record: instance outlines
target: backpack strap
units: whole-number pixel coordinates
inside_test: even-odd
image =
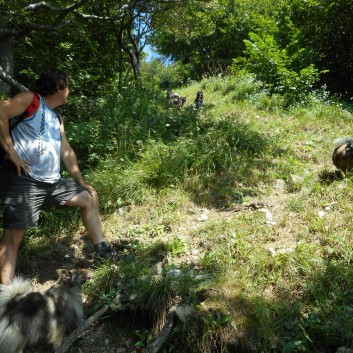
[[[40,102],[40,97],[39,93],[35,92],[34,91],[34,96],[32,101],[30,105],[27,108],[25,112],[26,113],[26,117],[28,117],[32,115],[38,110]]]
[[[20,123],[26,118],[31,116],[38,110],[40,103],[40,97],[39,93],[35,92],[31,103],[30,104],[23,113],[18,116],[11,119],[9,129],[10,127],[10,131],[12,130]]]

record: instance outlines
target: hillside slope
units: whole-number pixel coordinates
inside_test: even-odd
[[[148,109],[159,112],[152,122],[148,110],[136,113],[135,122],[143,117],[151,127],[149,138],[129,142],[139,149],[136,158],[118,162],[117,156],[107,158],[88,176],[101,195],[105,233],[120,251],[119,260],[95,266],[95,277],[85,288],[88,309],[94,310],[119,294],[135,308],[128,314],[117,311],[109,323],[109,335],[103,340],[88,340],[93,331],[87,333],[88,344],[81,338],[69,352],[131,352],[147,345],[163,328],[170,308],[174,305],[187,307],[190,314],[185,321],[176,318],[172,332],[164,347],[167,352],[334,352],[340,347],[350,347],[353,337],[351,271],[352,237],[352,182],[349,174],[344,180],[336,172],[331,160],[333,138],[350,134],[351,109],[321,93],[308,98],[307,102],[288,107],[282,96],[269,96],[261,84],[247,77],[209,78],[178,90],[189,99],[184,111],[180,112],[169,106],[162,92],[150,101]],[[30,268],[20,267],[21,272],[30,277],[39,276],[41,283],[51,276],[42,273],[51,269],[46,266],[70,266],[86,257],[90,247],[81,226],[59,232],[54,249],[49,246],[40,256],[32,255],[38,235],[32,236],[21,256],[30,258]],[[200,89],[204,91],[204,103],[198,112],[189,106]],[[122,345],[122,322],[128,322],[128,344]]]

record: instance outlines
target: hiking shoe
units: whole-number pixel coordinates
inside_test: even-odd
[[[118,254],[115,248],[105,242],[101,242],[103,243],[96,244],[94,247],[94,250],[93,257],[98,260],[114,260],[117,258]]]

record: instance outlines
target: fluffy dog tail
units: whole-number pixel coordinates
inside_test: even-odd
[[[11,353],[22,352],[25,343],[24,338],[20,332],[17,327],[10,325],[9,319],[6,314],[6,312],[8,305],[11,301],[15,301],[20,298],[31,292],[32,288],[31,284],[28,280],[24,280],[20,278],[15,278],[13,282],[9,285],[0,285],[0,353]]]
[[[353,145],[353,138],[351,137],[344,137],[342,138],[338,138],[333,141],[333,145],[335,149],[340,147],[348,143],[351,143],[349,144]]]
[[[10,285],[1,285],[0,283],[0,318],[4,312],[6,308],[6,305],[12,300],[20,296],[22,296],[28,293],[32,290],[32,286],[30,282],[19,277],[16,277]]]

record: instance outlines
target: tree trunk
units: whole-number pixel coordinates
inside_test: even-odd
[[[2,67],[5,73],[11,77],[13,77],[14,73],[14,60],[13,53],[12,40],[10,39],[5,39],[7,40],[0,41],[0,67]],[[0,78],[0,93],[6,94],[10,94],[11,88],[11,87],[2,80]]]
[[[12,78],[14,74],[14,65],[13,46],[11,38],[1,38],[0,43],[0,67],[4,73]],[[11,86],[4,81],[0,77],[0,93],[5,93],[3,94],[9,95],[11,91]],[[4,0],[6,1],[0,5],[0,9],[4,10],[8,8],[13,4],[13,0]],[[0,30],[9,24],[5,22],[0,22]]]

